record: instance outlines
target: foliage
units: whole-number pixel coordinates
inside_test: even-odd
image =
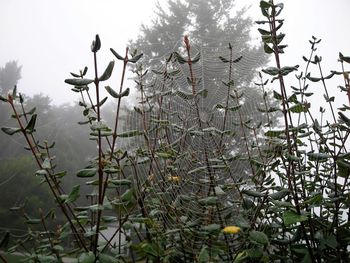
[[[158,5],[155,12],[155,16],[149,26],[145,24],[141,26],[141,33],[136,40],[131,42],[132,47],[145,53],[142,61],[143,73],[150,69],[153,74],[146,74],[142,78],[144,84],[141,92],[150,105],[158,104],[160,90],[162,90],[163,74],[168,73],[166,78],[174,80],[164,82],[168,91],[171,85],[185,96],[190,91],[188,87],[189,77],[187,63],[180,63],[173,69],[170,55],[178,56],[184,48],[181,40],[184,35],[191,35],[191,52],[195,63],[192,65],[196,80],[197,90],[204,92],[199,104],[201,114],[212,114],[212,117],[221,120],[219,112],[224,109],[227,99],[227,85],[235,85],[235,95],[245,95],[240,101],[246,100],[240,107],[246,121],[250,120],[250,126],[258,126],[261,121],[266,121],[261,111],[251,111],[257,101],[262,102],[262,89],[251,84],[258,68],[266,64],[267,58],[261,44],[252,45],[250,32],[254,22],[246,15],[246,9],[234,10],[235,1],[229,0],[215,1],[191,0],[179,1],[169,0],[162,6]],[[243,138],[253,136],[253,130],[242,130],[241,125],[237,125],[235,131],[236,135],[230,143],[232,151],[244,153],[246,149]],[[187,116],[188,112],[186,105],[187,101],[170,98],[174,101],[173,106],[177,110],[179,115]],[[229,164],[243,175],[248,168],[246,164],[232,160]],[[134,120],[128,123],[127,129],[142,129],[142,121],[138,126],[133,125],[139,117],[129,112],[127,117]],[[228,113],[227,122],[240,122],[238,115]],[[270,114],[271,124],[276,118],[278,111]],[[235,109],[237,101],[230,100],[231,111]],[[230,71],[229,59],[235,61]],[[224,123],[227,128],[232,123]],[[138,100],[142,100],[140,94]],[[168,99],[169,95],[163,98]],[[263,109],[265,105],[260,105]],[[139,84],[136,88],[140,88]]]
[[[32,171],[36,168],[30,156],[19,156],[8,160],[3,160],[0,164],[0,183],[1,181],[0,190],[1,188],[0,213],[1,231],[7,230],[4,228],[10,228],[15,233],[22,235],[26,230],[24,227],[24,221],[22,217],[24,209],[31,214],[36,214],[39,208],[49,210],[54,204],[50,198],[50,194],[43,185],[39,185],[40,180],[32,175]],[[10,210],[16,211],[16,215],[14,217],[13,213],[9,213]],[[15,209],[15,207],[23,207],[23,209]]]
[[[100,75],[97,60],[102,42],[97,34],[91,46],[94,63],[94,75],[87,79],[87,67],[64,81],[82,96],[81,106],[86,119],[80,124],[89,126],[90,138],[97,144],[97,156],[76,173],[93,189],[89,205],[79,206],[80,184],[65,193],[61,186],[61,177],[65,174],[56,172],[56,163],[51,154],[53,145],[36,139],[37,113],[23,114],[20,110],[24,99],[15,91],[2,99],[12,110],[19,125],[12,127],[2,127],[3,132],[11,136],[22,133],[39,168],[36,174],[46,182],[65,218],[66,224],[49,231],[46,221],[49,217],[40,212],[37,218],[26,219],[29,230],[28,240],[34,248],[26,251],[28,258],[34,262],[60,262],[64,256],[73,255],[81,262],[136,262],[141,259],[151,262],[349,262],[349,190],[350,156],[347,149],[350,130],[349,105],[335,109],[335,96],[328,91],[327,80],[339,74],[344,80],[344,86],[340,86],[341,91],[349,93],[350,85],[349,74],[345,67],[350,61],[349,57],[338,54],[342,72],[332,71],[327,77],[322,70],[322,58],[314,53],[320,40],[314,37],[310,40],[311,52],[303,72],[299,72],[299,66],[285,66],[280,64],[280,58],[286,47],[283,42],[284,34],[280,33],[283,22],[281,15],[283,4],[276,4],[272,1],[259,1],[264,20],[258,21],[265,51],[273,56],[276,66],[265,68],[259,73],[256,85],[263,90],[259,110],[265,117],[261,124],[252,123],[240,112],[245,100],[237,94],[243,91],[231,81],[231,71],[239,62],[233,57],[231,44],[227,45],[228,56],[217,55],[217,59],[227,66],[224,82],[227,92],[226,100],[212,109],[220,121],[215,123],[214,118],[203,118],[200,107],[207,94],[205,90],[200,91],[194,69],[203,58],[193,51],[189,37],[185,35],[182,48],[168,55],[162,71],[145,72],[139,61],[142,55],[127,50],[124,58],[111,48],[112,54],[124,64],[119,89],[105,88],[117,105],[114,125],[110,127],[101,117],[106,99],[100,97],[101,84],[112,75],[115,62],[111,62]],[[141,128],[119,132],[121,103],[130,93],[123,86],[127,65],[132,65],[141,99],[134,112],[140,117]],[[312,96],[310,89],[317,82],[322,84],[326,107],[321,107],[318,119],[307,99]],[[164,85],[152,98],[145,91],[147,74],[155,74],[155,78]],[[240,127],[246,151],[237,153],[233,151],[236,126]],[[235,175],[231,165],[233,161],[243,162],[248,168],[244,180]],[[271,113],[281,111],[283,127],[277,129],[270,125]],[[188,86],[178,88],[175,84],[180,70],[188,79]],[[297,87],[288,88],[284,77],[296,74]],[[181,116],[173,107],[178,102],[186,103],[185,116]],[[273,91],[274,97],[268,98],[266,91],[271,81],[279,84]],[[138,137],[138,147],[128,147],[120,142]],[[113,236],[107,236],[102,232],[109,226],[114,226]],[[227,125],[226,120],[237,119],[234,126]],[[319,74],[308,71],[314,64]],[[1,245],[5,245],[10,235],[5,235]],[[21,242],[11,249],[22,250]],[[326,111],[330,112],[330,120],[325,117]],[[275,100],[278,108],[271,108]],[[31,230],[34,224],[37,232]]]

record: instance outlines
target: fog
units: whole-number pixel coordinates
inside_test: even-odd
[[[318,157],[312,148],[314,143],[317,146],[316,151],[322,154],[323,161],[332,158],[323,156],[333,152],[323,146],[328,144],[337,148],[328,141],[336,142],[328,138],[330,133],[326,133],[327,141],[316,132],[311,140],[301,136],[305,133],[297,131],[295,134],[304,140],[293,136],[293,146],[288,136],[288,154],[283,142],[272,142],[275,137],[283,138],[285,128],[289,135],[287,127],[293,125],[295,127],[303,122],[301,119],[303,114],[296,114],[290,120],[284,119],[287,124],[280,129],[279,113],[274,114],[273,103],[259,109],[258,104],[262,105],[260,89],[246,89],[246,83],[252,83],[253,76],[256,76],[256,68],[262,64],[258,63],[267,59],[262,55],[256,58],[255,54],[262,54],[258,52],[244,52],[246,45],[260,43],[260,35],[257,30],[259,26],[256,23],[250,32],[252,42],[239,46],[243,55],[248,54],[246,68],[255,69],[250,71],[238,67],[234,68],[232,75],[249,76],[243,80],[231,78],[231,62],[229,71],[214,53],[201,53],[207,55],[206,60],[201,58],[202,64],[198,63],[195,66],[204,68],[194,73],[207,85],[205,90],[198,89],[196,94],[197,78],[192,76],[192,68],[190,68],[191,77],[189,82],[184,74],[176,80],[176,87],[165,82],[154,84],[155,89],[160,90],[161,85],[166,86],[166,92],[179,95],[170,98],[176,98],[165,106],[155,101],[159,98],[155,94],[153,99],[141,99],[149,104],[140,103],[140,107],[128,113],[124,108],[115,125],[112,145],[110,141],[103,146],[100,131],[108,133],[108,129],[104,129],[104,121],[114,125],[116,115],[112,112],[118,107],[105,103],[101,122],[95,122],[95,114],[91,108],[71,106],[79,100],[79,94],[71,91],[71,87],[63,81],[71,77],[70,72],[78,72],[86,66],[89,66],[88,78],[93,78],[93,55],[90,48],[96,34],[99,34],[103,48],[98,52],[99,75],[102,73],[109,61],[116,60],[108,48],[112,48],[120,54],[125,54],[125,49],[131,41],[139,37],[141,24],[149,25],[155,16],[157,0],[128,0],[128,1],[117,1],[117,0],[0,0],[0,69],[6,62],[15,60],[22,67],[22,76],[18,84],[19,91],[30,96],[26,99],[26,110],[34,109],[21,115],[26,119],[30,112],[33,113],[35,109],[34,107],[39,105],[36,111],[40,117],[36,123],[36,115],[33,114],[25,129],[6,128],[0,133],[0,189],[3,197],[0,199],[0,237],[3,231],[14,230],[22,234],[28,231],[22,228],[25,226],[18,215],[7,212],[13,205],[18,206],[28,199],[26,210],[35,213],[39,207],[46,211],[55,206],[47,189],[38,185],[45,171],[45,179],[48,181],[46,174],[50,171],[53,178],[65,177],[62,184],[65,191],[54,185],[59,195],[59,203],[67,204],[75,202],[74,198],[78,198],[79,185],[81,186],[79,204],[85,205],[88,199],[83,198],[89,196],[94,204],[88,210],[92,211],[91,227],[89,229],[94,229],[94,224],[100,219],[100,214],[94,211],[101,211],[112,203],[121,225],[130,220],[129,215],[140,208],[135,203],[142,204],[141,211],[145,206],[143,202],[150,192],[150,203],[156,200],[152,195],[154,192],[166,198],[158,200],[161,207],[172,210],[175,205],[183,205],[180,213],[174,209],[176,217],[184,210],[186,216],[178,217],[176,222],[186,223],[186,229],[190,222],[186,222],[187,218],[193,220],[191,215],[187,217],[187,210],[198,216],[199,219],[206,219],[198,222],[206,222],[221,227],[224,221],[238,223],[235,212],[221,217],[220,211],[240,211],[231,209],[240,203],[245,203],[243,199],[237,202],[235,189],[242,191],[239,196],[242,197],[243,190],[263,189],[263,179],[261,185],[253,185],[252,182],[260,184],[260,177],[266,177],[270,181],[271,175],[277,180],[282,178],[278,184],[289,195],[291,187],[281,184],[285,180],[283,172],[286,171],[289,182],[288,172],[285,160],[290,159],[288,165],[296,173],[305,169],[305,177],[310,177],[307,182],[318,184],[314,179],[314,168],[306,160],[312,160],[306,156],[311,152],[318,163]],[[345,56],[350,56],[350,35],[348,31],[350,17],[350,0],[275,0],[275,2],[284,2],[284,9],[281,16],[285,21],[281,31],[287,35],[282,44],[287,44],[286,54],[281,55],[281,66],[294,66],[300,64],[300,71],[306,70],[302,56],[310,56],[310,40],[314,36],[323,40],[317,47],[317,54],[322,56],[324,75],[327,75],[330,70],[342,71],[338,61],[338,53],[342,52]],[[338,117],[336,114],[333,120],[329,110],[320,118],[319,107],[327,104],[322,96],[324,92],[321,82],[311,83],[308,91],[317,95],[311,98],[312,114],[322,125],[329,119],[331,124]],[[232,10],[233,17],[236,11],[246,7],[246,15],[255,20],[263,20],[259,6],[260,0],[235,0],[235,10]],[[322,195],[331,197],[333,195],[332,185],[337,185],[337,178],[335,177],[335,184],[327,172],[320,171],[320,182],[325,178],[325,183],[319,184],[320,191],[307,189],[301,196],[314,196],[313,193],[325,193]],[[254,201],[246,211],[254,211],[253,206],[270,214],[267,206],[274,202],[264,200],[277,200],[267,193],[276,190],[266,184],[267,194],[250,195]],[[335,96],[336,107],[344,103],[348,105],[348,98],[344,92],[341,95],[337,86],[344,83],[342,76],[336,76],[327,82],[330,96]],[[7,103],[0,103],[0,127],[17,125],[15,118],[11,118],[12,110]],[[39,174],[33,159],[23,148],[26,143],[23,136],[13,135],[21,131],[27,135],[33,135],[30,139],[37,148],[37,151],[33,147],[33,156],[36,156],[39,165]],[[111,78],[102,83],[116,89],[121,75],[121,63],[119,60]],[[118,183],[116,179],[115,187],[118,194],[110,199],[105,196],[106,191],[101,192],[102,182],[105,188],[114,178],[124,178]],[[187,196],[193,197],[192,193],[198,196],[198,204],[192,206],[194,202],[179,198],[179,202],[163,203],[179,194],[190,192],[192,194]],[[220,222],[205,217],[217,211],[212,210],[213,203],[211,205],[208,198],[214,198]],[[287,88],[298,85],[294,72],[285,78]],[[255,226],[256,222],[269,222],[259,217],[265,213],[256,212],[253,221],[247,223],[248,226]],[[349,128],[338,153],[347,153]],[[98,168],[99,180],[87,182],[81,177],[94,177],[94,168]],[[319,222],[332,222],[332,213],[338,217],[338,210],[335,213],[330,209],[326,217]],[[170,53],[181,39],[174,39],[166,48]],[[181,89],[192,83],[193,93],[188,96]],[[169,229],[184,229],[171,222],[164,221]],[[239,82],[238,87],[242,90],[231,93],[231,84]],[[319,77],[318,69],[310,65],[312,77]],[[309,224],[317,221],[306,221],[302,218],[306,215],[299,213],[296,222],[304,221]],[[332,224],[317,232],[322,235],[335,226]],[[201,248],[218,246],[210,241],[210,246],[205,238],[205,245],[198,245]],[[201,94],[205,102],[199,106],[196,96]],[[313,207],[314,203],[310,203],[311,198],[300,200],[300,204],[311,204]],[[91,194],[90,190],[97,181],[100,187]],[[95,204],[93,200],[98,191],[98,196],[95,199],[103,200],[103,204]],[[154,217],[162,218],[168,212],[154,213]],[[332,153],[333,162],[339,168],[343,168]],[[158,0],[159,4],[165,8],[168,0]],[[263,196],[264,201],[254,204],[255,198]],[[223,76],[230,76],[224,86],[221,82]],[[122,90],[135,84],[128,80]],[[50,152],[47,145],[54,145],[50,143],[55,142],[55,148]],[[283,232],[287,238],[290,233],[285,232],[287,224],[283,225]],[[131,94],[126,102],[130,105],[131,100],[136,97]],[[350,173],[350,162],[344,162],[347,165],[346,173]],[[47,152],[38,149],[44,142]],[[347,207],[348,200],[336,208]],[[263,244],[267,250],[270,243],[266,236],[267,241]],[[154,42],[151,47],[156,47],[157,52],[160,45]],[[194,99],[191,105],[187,100],[191,95]],[[335,129],[337,126],[331,125],[324,127],[323,131],[331,127]],[[227,98],[225,107],[220,104],[224,98]],[[277,83],[269,84],[269,88],[277,87]],[[279,222],[281,219],[276,217],[270,222]],[[244,240],[248,238],[232,238],[232,240]],[[248,245],[234,245],[234,247],[248,247]],[[139,183],[138,172],[144,183]],[[272,66],[275,64],[272,57],[269,63]],[[176,248],[174,245],[164,245],[164,247]],[[125,210],[126,220],[121,222]],[[100,117],[99,107],[97,109],[98,121]],[[313,123],[316,131],[316,122],[308,122],[309,125]],[[224,90],[224,96],[220,96],[220,90]],[[154,111],[152,103],[158,103]],[[89,125],[77,125],[80,124],[93,124],[89,130]],[[287,242],[292,249],[292,240]],[[326,243],[327,251],[332,247]],[[326,141],[318,144],[317,139]],[[289,112],[292,112],[292,103],[290,104]],[[225,186],[227,194],[220,187]],[[277,198],[283,200],[285,198],[284,192],[282,197]],[[206,81],[214,76],[214,81]],[[98,129],[98,139],[94,136]],[[92,236],[85,235],[88,241]],[[42,94],[46,96],[34,96],[35,94]],[[152,124],[147,127],[146,120]],[[180,65],[178,72],[183,73]],[[299,102],[293,106],[302,106]],[[272,126],[277,130],[268,130]],[[237,254],[237,260],[243,252]],[[124,201],[123,196],[130,196]],[[49,144],[41,139],[46,138]],[[272,78],[264,74],[264,78]],[[271,114],[263,113],[271,110]],[[33,134],[35,122],[35,138]],[[249,232],[249,240],[253,231]],[[150,95],[153,90],[147,90]],[[270,122],[269,115],[274,120]],[[331,201],[325,201],[328,206]],[[57,228],[57,234],[62,230]],[[276,241],[277,235],[271,241]],[[240,112],[245,114],[243,119]],[[350,192],[347,184],[346,191]],[[98,141],[98,148],[94,139]],[[56,163],[58,169],[54,171]],[[295,242],[304,243],[303,240]],[[175,88],[180,87],[175,93]],[[126,100],[123,99],[122,107]],[[93,158],[98,153],[98,158]],[[338,198],[336,189],[335,197]],[[51,105],[47,96],[51,99]],[[125,149],[125,155],[121,156]],[[298,190],[295,195],[298,198]],[[152,210],[150,214],[158,209]],[[186,245],[193,241],[184,243]],[[330,170],[333,170],[333,163]],[[216,234],[209,234],[214,237]],[[215,39],[219,43],[220,39]],[[173,1],[182,1],[182,0],[173,0]]]
[[[90,50],[90,45],[96,33],[100,35],[102,42],[102,49],[99,60],[102,69],[113,58],[109,51],[110,46],[123,54],[129,40],[137,37],[141,23],[148,24],[155,8],[156,0],[139,0],[117,1],[108,0],[94,1],[90,0],[58,1],[36,0],[27,1],[23,0],[0,0],[0,33],[2,41],[0,41],[0,65],[3,66],[7,61],[16,60],[22,67],[22,78],[19,83],[19,89],[23,92],[30,95],[40,93],[50,96],[55,104],[74,101],[78,99],[63,82],[65,78],[69,77],[69,72],[76,72],[83,67],[92,65],[92,58]],[[308,54],[310,46],[308,42],[312,35],[322,39],[318,49],[329,69],[339,69],[337,62],[339,50],[346,55],[350,54],[349,43],[350,37],[347,31],[350,20],[348,13],[350,9],[350,2],[346,0],[336,0],[331,2],[323,0],[284,0],[285,8],[282,15],[286,22],[283,31],[287,33],[285,40],[289,47],[285,50],[287,54],[282,57],[282,62],[289,65],[303,64],[301,57]],[[246,13],[255,20],[261,19],[258,0],[236,0],[237,9],[245,6],[250,7]],[[258,41],[257,25],[251,33]],[[167,1],[159,1],[163,4]]]

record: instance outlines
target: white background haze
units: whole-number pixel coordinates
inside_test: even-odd
[[[31,95],[41,93],[50,96],[54,103],[58,104],[77,100],[78,96],[72,93],[69,86],[64,83],[64,79],[70,77],[69,72],[75,72],[87,65],[92,70],[92,56],[90,50],[90,45],[96,33],[100,35],[102,43],[99,63],[101,72],[110,60],[115,59],[108,49],[111,47],[123,55],[128,41],[137,37],[141,23],[148,24],[155,8],[156,0],[130,0],[126,1],[106,0],[95,1],[91,0],[0,0],[0,66],[11,60],[17,60],[22,67],[22,77],[18,85],[21,92]],[[290,66],[303,63],[301,56],[309,54],[309,45],[308,41],[312,35],[322,39],[318,49],[327,65],[326,69],[340,70],[340,65],[337,61],[339,51],[350,57],[350,36],[349,32],[350,18],[350,0],[279,0],[286,5],[282,15],[285,20],[285,25],[282,31],[287,34],[285,42],[289,46],[286,50],[287,54],[282,57],[282,64]],[[254,20],[262,19],[259,8],[259,0],[236,0],[236,7],[251,6],[247,13]],[[110,85],[116,87],[120,73],[118,69],[113,74]],[[256,24],[251,35],[258,37]],[[160,0],[160,4],[164,4],[166,0]]]

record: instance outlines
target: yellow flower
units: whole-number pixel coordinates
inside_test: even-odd
[[[235,226],[228,226],[224,228],[223,231],[224,233],[231,234],[235,234],[239,232],[240,232],[241,229],[239,227]]]
[[[175,183],[179,183],[181,179],[179,176],[170,176],[169,175],[168,180]]]

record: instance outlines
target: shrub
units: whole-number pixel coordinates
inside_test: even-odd
[[[101,118],[105,99],[100,98],[100,87],[112,74],[115,62],[111,60],[102,75],[98,75],[97,56],[102,44],[97,34],[91,48],[95,60],[93,78],[86,78],[87,67],[64,82],[73,86],[73,91],[81,94],[84,119],[80,124],[89,126],[91,139],[97,142],[97,156],[85,167],[77,172],[78,177],[85,178],[94,191],[89,195],[90,205],[78,206],[80,185],[76,185],[67,193],[59,186],[64,172],[58,174],[51,154],[52,146],[47,142],[40,143],[35,137],[36,113],[17,112],[17,106],[23,103],[23,98],[14,91],[2,100],[10,105],[18,122],[17,128],[3,127],[3,131],[8,134],[22,133],[39,167],[36,174],[46,182],[66,220],[65,224],[49,231],[43,212],[37,219],[27,219],[29,230],[28,239],[33,247],[26,254],[34,262],[56,262],[69,255],[74,254],[80,262],[134,262],[145,259],[149,262],[318,262],[348,261],[349,229],[348,221],[350,156],[347,150],[350,120],[347,116],[348,105],[335,109],[335,97],[328,91],[327,80],[337,75],[343,75],[345,86],[339,88],[347,93],[349,89],[349,76],[344,67],[350,58],[339,54],[342,72],[332,71],[327,77],[323,74],[321,57],[315,54],[319,39],[311,38],[311,55],[305,59],[306,71],[298,73],[298,66],[284,66],[280,64],[280,57],[286,46],[282,43],[285,35],[279,32],[284,22],[279,18],[284,5],[261,1],[260,5],[264,20],[258,21],[264,28],[259,29],[266,52],[274,57],[277,66],[265,68],[258,75],[261,99],[255,110],[261,113],[262,119],[257,120],[242,110],[250,89],[235,85],[233,74],[235,68],[242,58],[234,56],[234,47],[229,43],[223,56],[219,53],[217,57],[227,75],[222,81],[226,97],[211,108],[205,107],[209,87],[200,84],[200,77],[197,73],[203,59],[191,44],[188,36],[184,36],[183,49],[170,54],[157,69],[146,71],[140,61],[142,55],[127,49],[125,58],[112,49],[113,56],[123,63],[122,79],[118,90],[106,86],[107,93],[117,102],[115,124],[111,127]],[[133,65],[140,101],[135,107],[134,128],[120,132],[120,112],[122,100],[129,96],[130,90],[123,87],[127,65]],[[325,107],[321,107],[319,119],[312,112],[312,105],[306,100],[311,96],[310,87],[315,82],[323,83],[326,105],[331,114],[331,120],[324,121]],[[295,73],[298,87],[287,88],[285,76]],[[280,129],[275,127],[271,121],[276,113],[282,113]],[[278,84],[278,88],[272,90],[272,99],[267,91],[270,84],[265,75]],[[103,231],[112,224],[116,228],[108,238]],[[318,67],[319,77],[308,71],[313,64]],[[235,143],[241,143],[244,152],[234,150]],[[155,83],[162,89],[146,92],[147,87],[155,87]],[[241,176],[234,169],[239,163],[243,167]],[[88,88],[94,85],[96,102],[92,100],[92,91]],[[14,246],[19,249],[25,245],[22,241]],[[155,74],[147,79],[151,82],[145,81],[146,74]],[[37,224],[34,232],[32,224]]]

